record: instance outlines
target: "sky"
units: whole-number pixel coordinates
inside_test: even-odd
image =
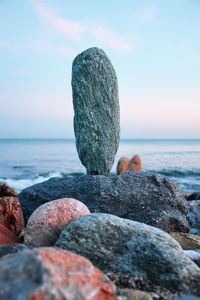
[[[80,1],[54,0],[0,0],[0,134],[0,138],[74,138],[71,81],[72,60],[80,53],[90,47],[98,47],[103,49],[110,59],[117,73],[119,90],[121,138],[200,138],[200,7],[200,0],[103,0],[99,1],[89,0]]]

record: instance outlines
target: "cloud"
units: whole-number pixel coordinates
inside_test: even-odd
[[[133,50],[132,49],[136,47],[132,44],[128,42],[127,42],[122,38],[116,34],[110,31],[107,28],[100,26],[94,30],[94,36],[99,40],[113,47],[114,48],[125,51]]]
[[[40,39],[36,40],[31,40],[26,43],[21,45],[22,48],[29,48],[39,52],[58,54],[66,56],[70,58],[74,57],[74,56],[76,52],[74,49],[67,47],[61,43],[59,42],[54,42],[50,40],[46,39]]]
[[[9,45],[9,43],[5,41],[0,41],[0,47],[5,48],[3,47],[8,47]]]
[[[53,27],[62,32],[69,38],[76,42],[80,43],[84,42],[87,44],[93,42],[94,37],[99,41],[111,46],[112,47],[122,51],[127,51],[136,48],[132,44],[128,42],[117,34],[102,26],[97,26],[93,24],[93,26],[85,25],[81,22],[77,22],[67,19],[58,16],[57,12],[48,5],[46,4],[44,0],[28,0],[29,2],[37,13],[42,19]]]
[[[16,71],[11,71],[10,74],[16,76],[14,75],[19,76],[17,75],[24,76],[29,76],[37,74],[36,73],[32,71],[22,70],[14,70]]]
[[[154,20],[157,12],[158,12],[158,5],[156,3],[152,3],[151,5],[142,11],[141,11],[137,14],[137,18],[140,23],[146,23],[150,22]]]
[[[57,15],[56,12],[43,1],[41,0],[29,0],[29,1],[34,9],[41,18],[45,21],[52,26],[65,34],[65,35],[74,40],[77,41],[81,40],[82,35],[85,31],[87,27],[81,23],[65,19]]]
[[[72,58],[76,55],[77,51],[69,47],[68,47],[63,43],[53,41],[46,39],[37,39],[35,40],[29,40],[22,42],[4,42],[0,41],[0,48],[6,48],[7,51],[14,51],[12,50],[22,53],[28,49],[37,52],[47,54],[49,54],[64,55],[65,57]]]

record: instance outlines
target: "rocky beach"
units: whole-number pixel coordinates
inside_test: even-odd
[[[0,300],[115,300],[192,299],[200,299],[200,194],[198,190],[183,190],[178,182],[160,173],[143,170],[143,156],[136,154],[129,157],[125,154],[117,160],[115,172],[111,172],[120,141],[120,114],[117,76],[112,64],[104,51],[98,48],[89,48],[74,58],[72,69],[72,84],[74,115],[74,127],[78,157],[87,171],[76,176],[69,174],[64,176],[54,177],[27,187],[18,191],[3,181],[0,185]]]

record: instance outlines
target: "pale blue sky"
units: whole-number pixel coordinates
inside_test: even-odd
[[[50,0],[0,0],[0,99],[1,103],[0,116],[0,138],[69,138],[74,136],[73,129],[73,113],[71,93],[71,67],[73,59],[77,54],[90,47],[96,46],[102,48],[107,54],[115,67],[118,77],[121,114],[121,137],[128,138],[200,138],[200,0],[126,0],[122,1],[110,0],[93,1],[89,0],[82,1]]]

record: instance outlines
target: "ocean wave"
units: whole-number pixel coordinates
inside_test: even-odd
[[[6,183],[17,191],[19,192],[24,189],[32,185],[43,182],[53,177],[63,177],[63,174],[60,172],[51,172],[45,175],[40,175],[32,179],[18,179],[6,178],[8,179],[0,178],[1,183],[2,182],[4,182]]]
[[[187,177],[200,177],[200,169],[187,170],[181,169],[163,169],[159,170],[149,170],[149,172],[155,173],[159,173],[159,174],[171,177],[178,177],[182,178]]]

